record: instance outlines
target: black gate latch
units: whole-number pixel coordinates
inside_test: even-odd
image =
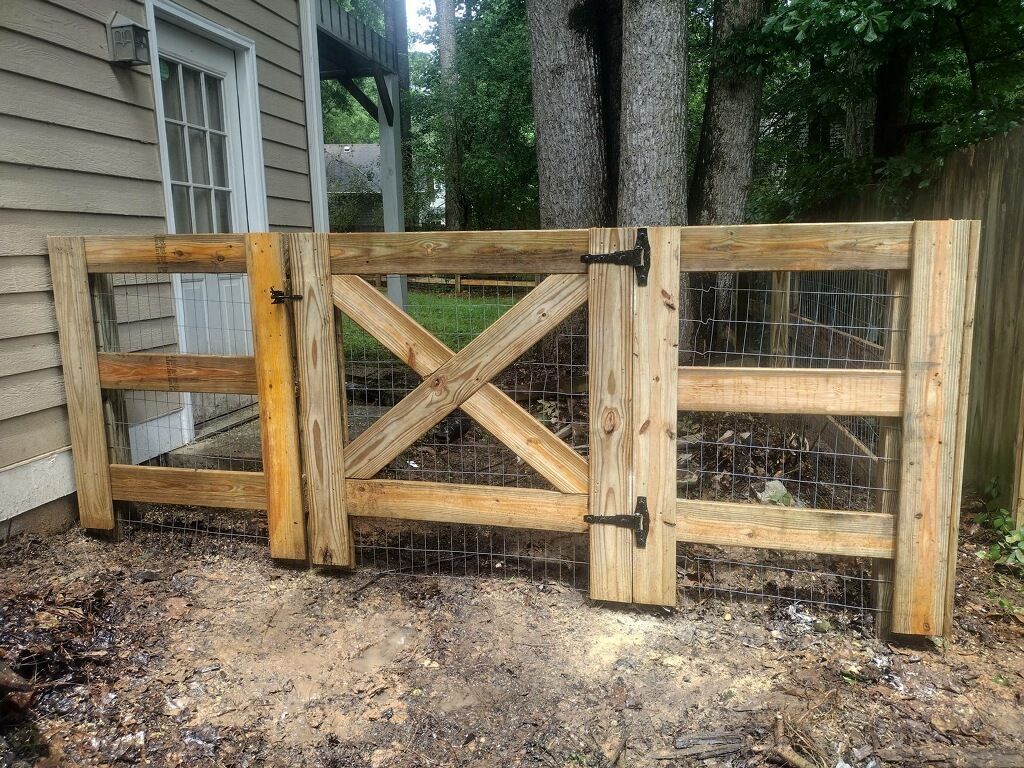
[[[647,285],[651,262],[651,251],[647,228],[638,228],[635,246],[629,250],[615,251],[604,254],[586,254],[581,257],[582,262],[586,264],[610,264],[634,267],[638,287]]]
[[[584,521],[591,525],[598,524],[606,524],[630,529],[634,531],[636,548],[645,548],[650,526],[650,518],[646,496],[637,496],[636,507],[634,514],[601,516],[593,515],[584,515]]]
[[[270,299],[272,304],[281,304],[287,301],[294,301],[303,299],[302,295],[296,294],[288,294],[281,290],[270,287]]]

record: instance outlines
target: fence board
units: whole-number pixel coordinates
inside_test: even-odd
[[[286,289],[284,256],[282,252],[280,234],[246,234],[245,240],[250,288],[262,449],[268,506],[268,522],[271,557],[300,560],[307,557],[301,476],[292,338],[287,304],[271,304],[269,297],[270,288]]]
[[[246,272],[245,235],[238,234],[188,235],[173,235],[107,237],[95,236],[85,238],[86,259],[90,273],[201,273]]]
[[[938,635],[944,631],[947,582],[954,574],[949,548],[956,547],[951,528],[957,517],[961,489],[953,485],[959,474],[956,466],[959,432],[960,369],[970,267],[969,222],[916,222],[911,277],[901,476],[892,618],[892,631],[905,634]]]
[[[678,401],[680,409],[688,411],[737,412],[900,417],[903,407],[903,372],[884,370],[859,370],[797,369],[685,366],[678,369]]]
[[[300,387],[302,454],[308,504],[308,526],[311,561],[315,564],[351,567],[355,563],[354,543],[347,519],[344,490],[345,464],[343,449],[345,435],[341,404],[343,391],[330,282],[331,278],[326,234],[304,234],[289,235],[287,240],[293,279],[293,290],[304,297],[295,306],[295,336]]]
[[[202,505],[217,508],[252,509],[267,509],[267,490],[264,473],[254,472],[113,464],[109,467],[113,498],[117,500],[157,503],[180,504],[186,498],[202,499]]]
[[[345,484],[349,515],[358,516],[495,526],[580,533],[585,531],[586,495],[542,490],[394,480],[349,480]]]
[[[99,353],[98,358],[100,384],[105,389],[248,394],[257,394],[255,360],[249,356],[138,353]]]
[[[676,605],[676,448],[677,400],[676,372],[678,368],[680,259],[679,228],[659,227],[648,230],[651,252],[651,265],[647,287],[634,287],[632,395],[633,454],[632,467],[636,497],[646,497],[650,518],[650,529],[645,548],[634,548],[632,559],[632,598],[635,603],[671,606]]]
[[[742,546],[837,555],[882,558],[892,558],[895,551],[895,517],[888,514],[679,499],[677,503],[677,539],[682,542],[723,546]]]
[[[593,263],[588,270],[588,342],[590,417],[590,475],[589,514],[597,516],[633,513],[632,460],[633,425],[632,420],[632,340],[634,271],[629,267]],[[590,558],[590,596],[596,600],[627,602],[632,601],[633,532],[623,528],[598,524],[591,526],[589,534]],[[636,237],[636,229],[593,229],[590,235],[591,253],[605,253],[632,247]]]
[[[588,480],[586,460],[553,434],[512,399],[493,384],[486,384],[461,405],[462,410],[564,493],[586,493]],[[334,302],[338,307],[417,373],[425,379],[452,358],[455,354],[412,318],[399,309],[377,290],[359,277],[346,275],[333,277]]]
[[[114,530],[115,523],[110,483],[107,438],[97,362],[97,352],[88,276],[82,238],[50,237],[48,241],[59,342],[62,357],[80,522],[83,528]]]
[[[576,275],[557,275],[548,278],[496,321],[349,444],[347,451],[348,477],[364,479],[372,477],[428,430],[459,406],[555,327],[586,300],[586,278]]]

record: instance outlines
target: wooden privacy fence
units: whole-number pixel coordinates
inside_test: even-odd
[[[193,236],[50,238],[51,260],[82,526],[112,530],[115,500],[267,510],[271,556],[341,567],[355,564],[349,518],[361,516],[589,533],[591,594],[595,599],[665,605],[676,604],[676,542],[767,548],[872,558],[880,580],[879,599],[895,633],[935,635],[948,631],[953,587],[978,230],[974,221],[496,232],[199,235]],[[746,271],[890,270],[891,318],[892,336],[886,370],[679,367],[680,272]],[[879,450],[901,459],[887,464],[884,486],[874,513],[676,499],[676,424],[679,410],[870,416],[900,424]],[[121,273],[248,273],[255,356],[98,352],[89,275]],[[102,390],[255,393],[259,401],[263,472],[133,466],[111,460]],[[578,453],[490,381],[585,303],[588,308],[590,456]],[[546,277],[459,352],[454,352],[363,278],[393,274],[534,274]],[[458,407],[550,482],[549,490],[375,479],[378,472]],[[422,383],[353,440],[345,435],[344,361],[334,309],[338,308],[422,377]]]

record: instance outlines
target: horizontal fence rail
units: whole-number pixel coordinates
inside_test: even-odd
[[[185,499],[214,508],[267,511],[271,556],[326,565],[354,564],[349,516],[590,534],[592,596],[671,605],[675,599],[675,542],[725,547],[750,547],[872,559],[889,581],[878,595],[883,608],[892,603],[891,628],[912,635],[948,631],[955,558],[966,379],[962,371],[969,348],[978,234],[975,222],[883,222],[873,223],[650,228],[653,293],[627,265],[585,263],[584,256],[625,249],[640,236],[635,229],[409,233],[172,235],[49,239],[82,525],[100,529],[113,527],[113,501],[179,504]],[[886,369],[763,368],[677,365],[678,272],[784,272],[888,269],[898,276],[888,299],[909,297],[909,308],[893,307],[891,323],[906,321],[907,341],[871,342],[783,309],[786,323],[813,325],[870,348]],[[903,438],[881,440],[877,458],[888,462],[876,512],[675,498],[676,411],[877,418],[903,428]],[[89,273],[246,273],[250,280],[255,356],[115,352],[95,343]],[[259,472],[130,465],[108,456],[101,389],[258,395],[264,470]],[[582,456],[491,380],[585,303],[590,311],[590,446]],[[552,490],[382,479],[374,475],[458,407],[552,485]],[[529,287],[530,291],[457,353],[361,277],[384,274],[502,275],[503,280],[424,278],[430,286]],[[344,346],[333,343],[337,308],[424,380],[358,437],[344,436]],[[600,524],[600,514],[637,515],[641,496],[650,510],[652,543],[644,547],[628,528]],[[270,289],[300,294],[292,304],[271,304]]]

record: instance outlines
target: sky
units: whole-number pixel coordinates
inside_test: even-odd
[[[433,24],[434,5],[433,0],[406,0],[407,23],[409,31],[411,37],[424,34]],[[428,52],[433,50],[433,46],[429,46],[411,39],[410,44],[410,50]],[[428,12],[428,17],[422,14],[423,8]]]

